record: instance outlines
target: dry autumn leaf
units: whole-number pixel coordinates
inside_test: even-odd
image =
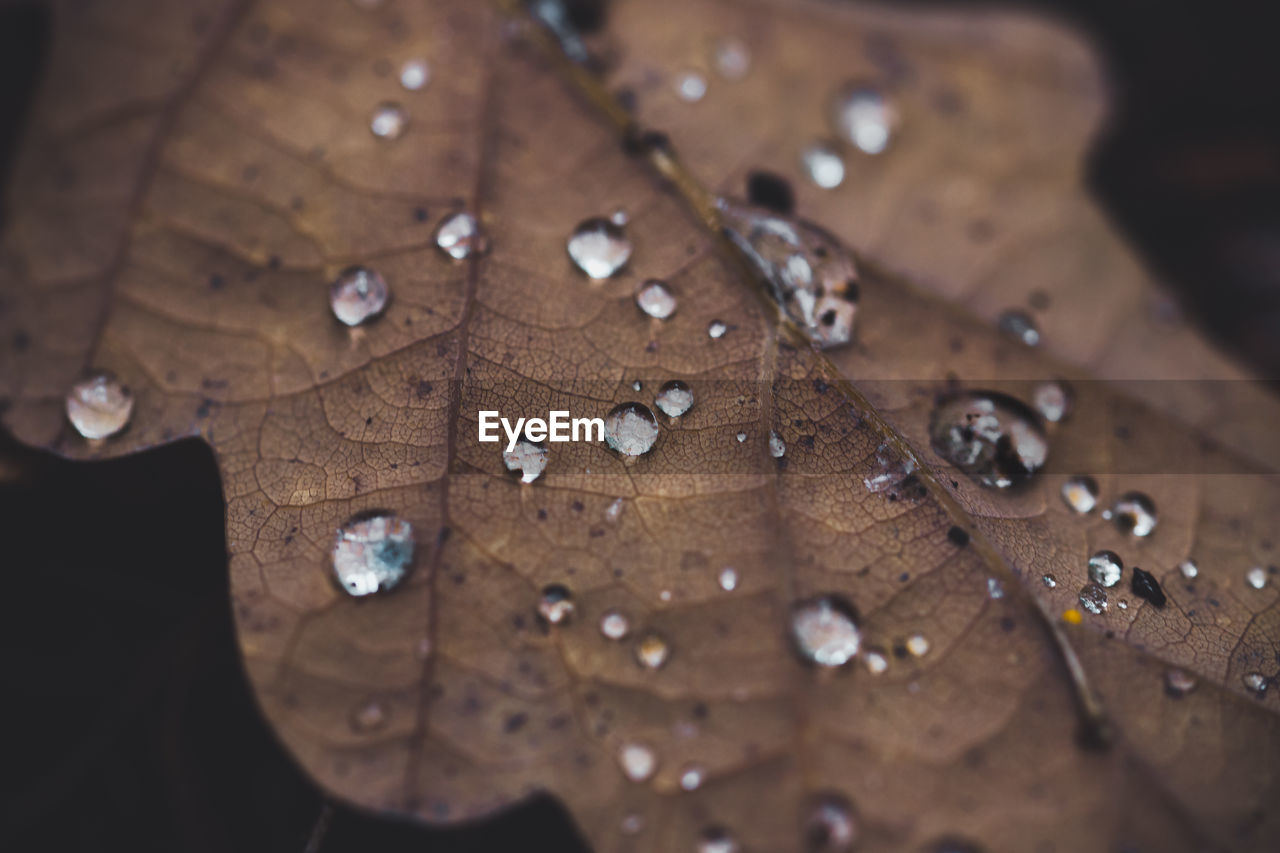
[[[63,9],[46,88],[19,164],[2,245],[5,425],[25,442],[77,458],[124,454],[189,435],[209,441],[224,477],[232,591],[243,657],[264,713],[298,761],[336,798],[436,823],[480,816],[541,790],[561,798],[597,850],[1274,850],[1280,613],[1271,574],[1277,512],[1275,402],[1186,327],[1160,318],[1158,292],[1079,189],[1079,156],[1106,103],[1093,59],[1060,28],[1004,13],[971,16],[777,0],[619,0],[584,44],[552,3],[523,6],[464,1],[131,2]],[[799,212],[857,251],[855,341],[820,352],[775,311],[722,225],[759,250],[750,230],[794,224],[759,208],[717,207],[706,187],[730,196],[758,168],[760,190],[795,187]],[[476,441],[479,414],[604,416],[621,403],[654,403],[670,380],[686,382],[695,402],[678,418],[660,414],[655,446],[632,458],[597,442],[546,445],[509,468],[499,445]],[[379,510],[413,526],[412,571],[388,593],[355,597],[334,583],[335,529]],[[881,95],[900,118],[884,147],[839,139],[828,112],[849,82]],[[1001,312],[1036,294],[1038,348],[1000,334]],[[1074,388],[1070,416],[1044,426],[1024,402],[1054,388]],[[1088,587],[1090,554],[1119,554],[1123,585]],[[564,248],[581,222],[623,211],[626,226],[600,224],[578,253],[591,281]],[[806,269],[831,270],[840,250],[824,236],[799,255]],[[110,381],[67,398],[86,370],[110,371],[131,396],[112,398]],[[665,281],[676,310],[652,292],[646,317],[633,295],[648,278]],[[486,238],[467,243],[456,213],[476,215]],[[959,471],[960,453],[976,448],[996,455]],[[1073,474],[1095,479],[1071,493],[1077,513],[1061,497]],[[1047,442],[1050,463],[1030,477],[1024,468]],[[606,59],[603,69],[573,61],[580,49]],[[1027,478],[1010,489],[978,482]]]

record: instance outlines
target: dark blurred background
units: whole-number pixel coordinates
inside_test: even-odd
[[[0,749],[0,783],[11,793],[0,800],[0,849],[18,851],[343,851],[585,850],[560,806],[548,800],[533,802],[479,826],[432,830],[370,817],[325,799],[292,763],[258,716],[236,655],[228,594],[221,489],[213,457],[203,443],[186,442],[123,461],[75,465],[24,450],[0,435],[0,514],[7,588],[0,600],[0,674],[7,722]],[[1091,186],[1106,211],[1174,291],[1188,317],[1268,377],[1280,377],[1280,62],[1271,3],[1246,1],[1184,2],[1145,0],[1042,0],[1013,4],[1065,17],[1094,38],[1109,65],[1118,95],[1116,119],[1094,146],[1090,162]],[[4,183],[45,56],[50,21],[39,5],[0,0],[0,184]]]

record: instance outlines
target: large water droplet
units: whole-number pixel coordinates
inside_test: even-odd
[[[1033,318],[1025,312],[1019,309],[1010,309],[1001,313],[997,320],[997,325],[1000,331],[1016,339],[1027,346],[1037,346],[1040,341],[1040,334]]]
[[[682,416],[691,408],[694,402],[694,394],[687,384],[679,380],[670,380],[661,387],[655,398],[655,404],[666,416],[674,418]]]
[[[859,292],[856,268],[852,254],[832,235],[817,226],[795,218],[785,217],[767,209],[720,199],[718,203],[724,228],[730,239],[769,287],[770,293],[789,318],[813,341],[824,347],[842,345],[852,339]]]
[[[548,623],[552,625],[566,624],[572,617],[576,609],[570,590],[565,586],[558,584],[552,584],[543,588],[539,599],[538,608],[539,615]]]
[[[1249,586],[1256,590],[1261,590],[1267,585],[1267,573],[1265,569],[1261,567],[1254,567],[1246,572],[1246,581]]]
[[[856,827],[851,805],[845,797],[835,793],[818,795],[806,820],[804,830],[804,850],[808,853],[843,853],[850,850],[856,838]]]
[[[1156,506],[1151,498],[1141,492],[1129,492],[1119,497],[1112,508],[1112,519],[1119,528],[1139,537],[1149,536],[1157,524]]]
[[[844,181],[846,169],[844,161],[839,151],[829,144],[820,141],[811,143],[803,149],[800,155],[801,164],[806,175],[819,188],[834,189]]]
[[[1037,415],[1020,401],[999,392],[974,392],[955,395],[939,404],[931,417],[930,432],[933,447],[939,454],[983,485],[994,488],[1006,488],[1027,480],[1042,467],[1048,454],[1048,444]]]
[[[727,330],[726,324],[719,320],[712,320],[708,326],[708,336],[714,339],[718,339],[724,336]]]
[[[437,247],[455,260],[464,260],[474,255],[479,256],[485,254],[489,248],[489,242],[474,215],[464,210],[447,215],[438,226],[435,237]]]
[[[741,853],[741,847],[735,838],[725,829],[718,827],[713,827],[705,830],[701,833],[696,847],[697,853]]]
[[[1079,594],[1079,600],[1082,606],[1091,613],[1099,615],[1106,611],[1108,603],[1106,590],[1096,582],[1089,582],[1082,587]]]
[[[591,278],[598,280],[609,278],[619,272],[630,258],[632,246],[623,228],[603,217],[593,217],[580,222],[567,241],[567,250],[574,263]]]
[[[375,108],[370,121],[370,128],[375,137],[385,140],[396,140],[402,135],[408,124],[408,115],[399,104],[392,102],[384,102]]]
[[[653,750],[646,745],[634,742],[622,744],[619,750],[618,755],[619,764],[625,775],[631,782],[642,782],[650,778],[657,768],[657,759]]]
[[[1033,392],[1033,404],[1036,409],[1046,421],[1057,423],[1065,419],[1071,412],[1074,396],[1070,387],[1064,381],[1054,380],[1037,385]]]
[[[1119,583],[1123,573],[1123,562],[1117,554],[1108,550],[1100,550],[1088,558],[1087,565],[1088,574],[1091,580],[1107,588],[1113,587]]]
[[[804,658],[823,667],[838,667],[844,665],[858,653],[861,637],[855,610],[845,599],[834,595],[824,595],[800,602],[793,607],[791,626],[793,637],[799,651]]]
[[[686,102],[697,102],[705,96],[707,89],[706,79],[699,73],[692,71],[686,71],[677,76],[675,82],[675,89],[678,96]]]
[[[786,452],[786,444],[776,431],[771,431],[769,435],[769,440],[768,442],[770,455],[774,458],[782,458]]]
[[[605,442],[613,449],[626,456],[638,456],[651,451],[660,433],[656,417],[647,406],[636,402],[628,402],[617,406],[609,412],[605,419]]]
[[[713,53],[713,63],[720,76],[727,80],[735,81],[744,78],[750,69],[751,58],[749,49],[746,44],[739,39],[731,37],[724,37],[716,41]]]
[[[502,457],[503,461],[508,471],[521,471],[521,483],[533,483],[546,469],[548,453],[547,449],[522,437],[518,440],[513,450],[503,450]]]
[[[337,319],[348,326],[360,325],[381,314],[385,309],[389,300],[389,288],[384,278],[377,272],[364,267],[354,266],[342,271],[330,285],[329,296],[332,312]]]
[[[1096,480],[1088,476],[1074,476],[1063,482],[1061,495],[1066,505],[1077,513],[1084,514],[1093,510],[1097,503],[1099,488]]]
[[[898,113],[881,91],[868,85],[850,82],[837,91],[831,102],[830,116],[833,127],[837,135],[867,154],[879,154],[886,149],[898,124]]]
[[[414,536],[411,524],[391,513],[375,511],[356,515],[338,529],[332,549],[332,565],[338,582],[345,591],[354,596],[363,596],[392,590],[404,579],[412,566],[414,550]]]
[[[635,300],[638,307],[647,315],[656,319],[667,319],[675,312],[677,305],[676,300],[664,282],[656,279],[649,279],[642,284],[635,294]]]
[[[656,670],[665,664],[670,654],[670,647],[666,640],[656,633],[648,633],[639,640],[635,647],[635,654],[638,662],[645,667]]]
[[[1197,683],[1195,678],[1184,670],[1176,668],[1169,668],[1165,674],[1165,688],[1168,695],[1175,698],[1181,698],[1194,689]]]
[[[611,640],[622,640],[629,634],[630,626],[628,618],[618,610],[611,610],[603,614],[599,626],[602,635]]]
[[[120,432],[129,423],[135,401],[132,392],[108,372],[99,372],[74,384],[65,398],[65,409],[67,417],[79,434],[85,438],[95,440],[108,438]]]

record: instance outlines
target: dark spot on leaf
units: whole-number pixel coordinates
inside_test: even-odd
[[[962,528],[958,526],[952,526],[948,531],[947,536],[949,541],[958,547],[963,547],[969,544],[970,538],[970,534]]]
[[[764,171],[753,171],[747,177],[747,198],[753,204],[766,208],[782,215],[789,215],[793,213],[795,204],[794,193],[789,183],[782,177],[773,173]]]
[[[1168,600],[1155,577],[1150,573],[1140,568],[1134,567],[1131,582],[1131,588],[1134,594],[1148,601],[1158,608],[1163,608]]]

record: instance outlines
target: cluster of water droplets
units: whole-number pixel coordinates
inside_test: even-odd
[[[1007,488],[1024,482],[1043,466],[1048,455],[1049,445],[1037,414],[1016,398],[997,392],[973,391],[955,395],[944,400],[934,409],[930,425],[930,436],[933,447],[940,455],[983,485],[994,488]]]

